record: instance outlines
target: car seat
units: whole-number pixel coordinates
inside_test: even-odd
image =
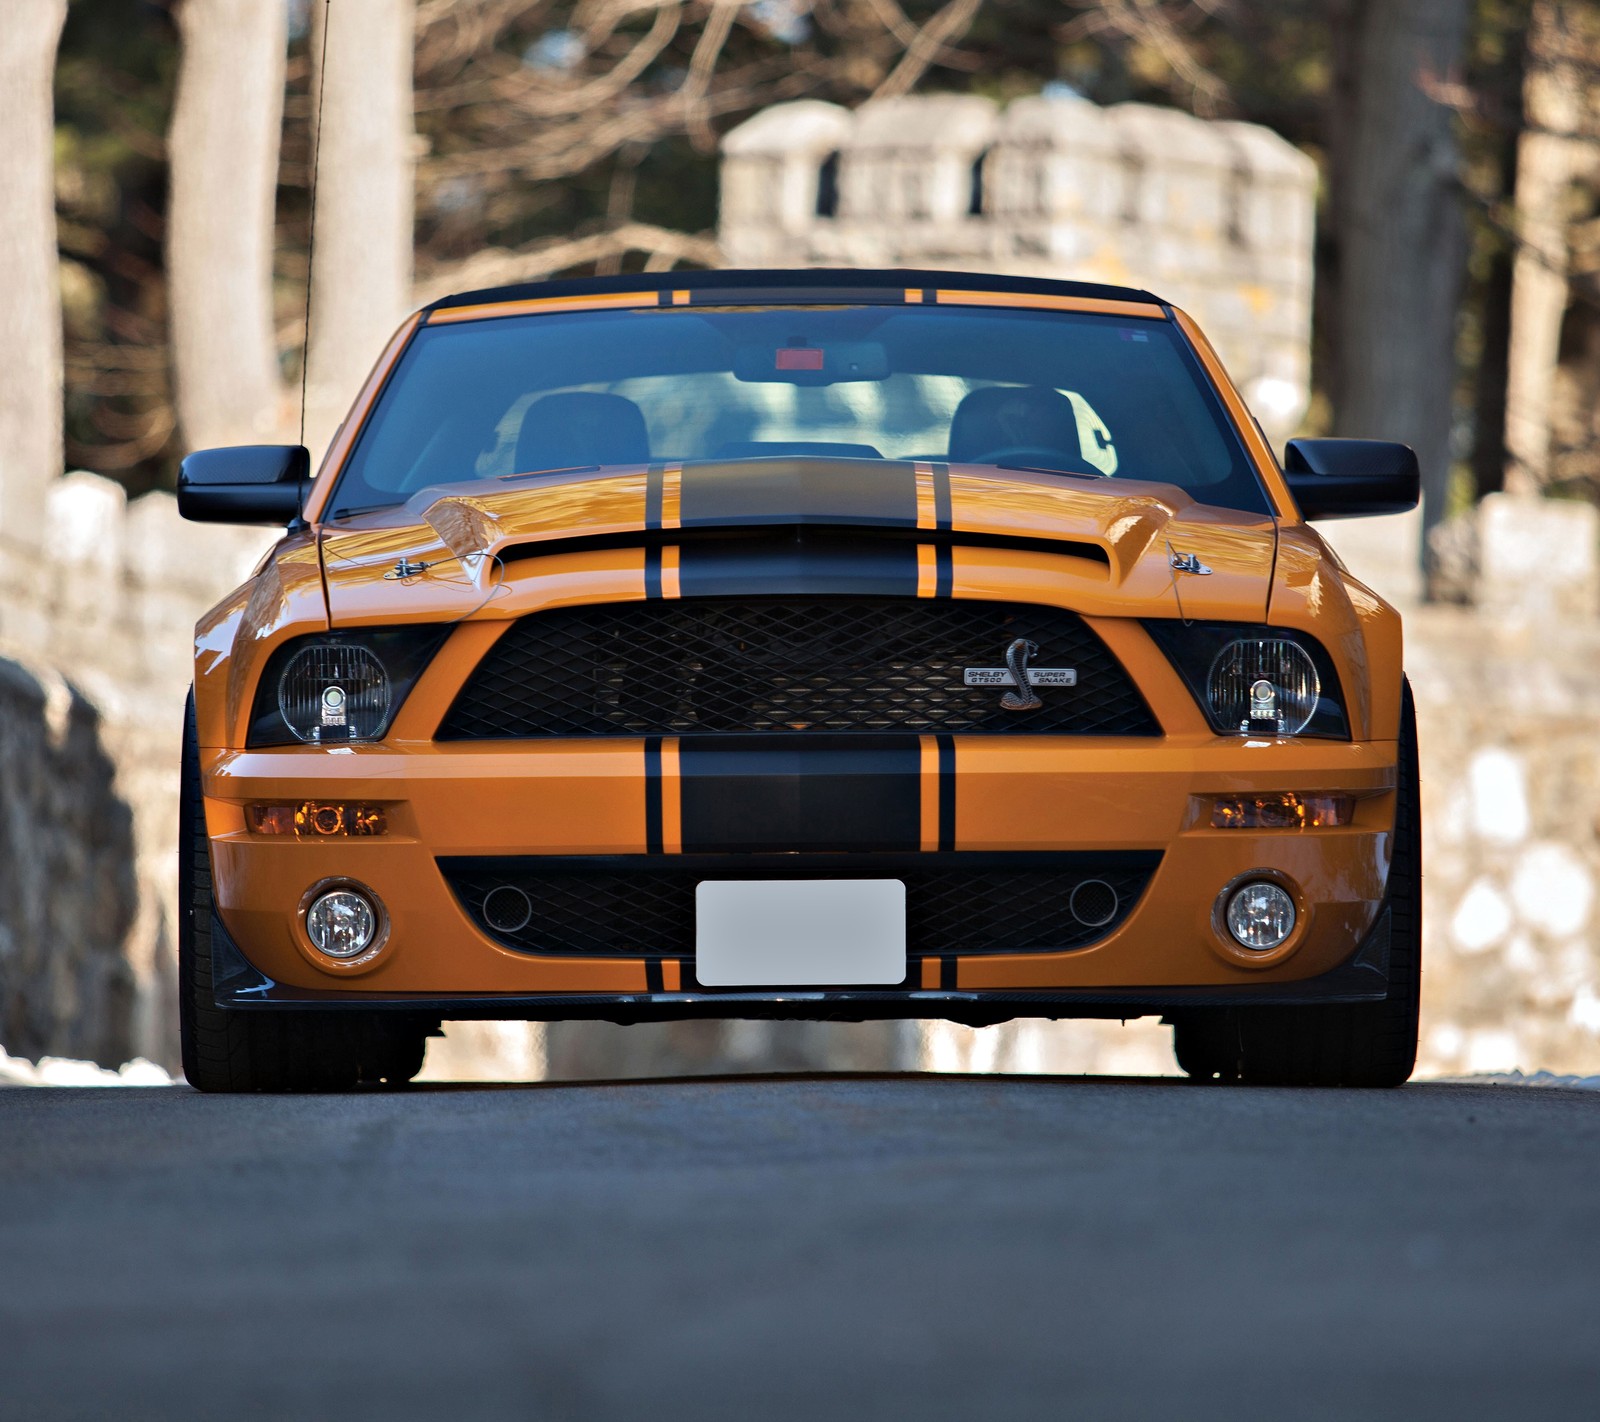
[[[1048,387],[995,386],[976,389],[963,398],[951,418],[948,456],[952,462],[970,462],[1002,450],[1028,449],[1058,451],[1065,466],[1084,467],[1074,406],[1066,396]]]
[[[524,413],[515,451],[515,472],[524,473],[586,466],[647,463],[650,458],[648,430],[641,408],[631,400],[614,394],[590,392],[566,392],[547,395],[533,402]]]

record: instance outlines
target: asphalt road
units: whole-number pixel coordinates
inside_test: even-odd
[[[0,1416],[10,1418],[884,1418],[1572,1418],[1600,1416],[1600,1092],[1430,1085],[1376,1093],[1222,1089],[1169,1082],[923,1077],[820,1077],[414,1091],[329,1098],[205,1098],[186,1090],[0,1090]]]

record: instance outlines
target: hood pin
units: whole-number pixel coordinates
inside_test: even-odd
[[[402,557],[391,570],[383,574],[384,580],[403,580],[419,576],[427,571],[434,564],[418,561],[414,562],[406,558]]]

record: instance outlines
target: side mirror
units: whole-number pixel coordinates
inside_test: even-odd
[[[299,517],[311,484],[309,451],[303,446],[256,445],[208,449],[193,452],[180,463],[177,494],[179,514],[187,520],[203,522],[288,525]]]
[[[1286,450],[1285,469],[1288,483],[1303,516],[1309,520],[1403,513],[1417,506],[1420,495],[1420,477],[1416,453],[1407,445],[1386,441],[1330,438],[1290,440]]]

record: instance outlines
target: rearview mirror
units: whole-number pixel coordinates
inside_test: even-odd
[[[248,524],[287,525],[299,517],[311,484],[309,451],[303,446],[256,445],[195,450],[180,463],[177,492],[179,515],[191,521]]]
[[[1290,440],[1286,450],[1285,471],[1288,483],[1301,512],[1307,520],[1341,518],[1402,513],[1415,508],[1420,498],[1420,479],[1416,453],[1407,445],[1387,441],[1330,438]]]
[[[890,374],[890,366],[886,347],[878,341],[830,341],[826,347],[794,345],[776,347],[769,344],[737,347],[734,352],[733,373],[738,381],[748,383],[783,383],[805,387],[816,387],[851,381],[882,381]]]

